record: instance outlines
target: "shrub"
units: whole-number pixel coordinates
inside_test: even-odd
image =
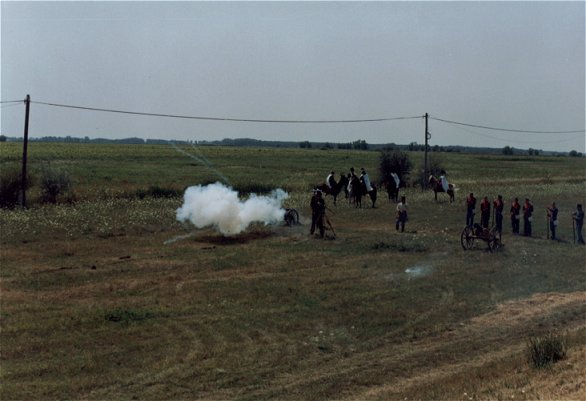
[[[41,203],[56,203],[59,195],[69,191],[72,186],[71,176],[66,172],[62,170],[53,168],[47,166],[42,169],[41,174]]]
[[[399,176],[401,183],[406,183],[409,177],[412,168],[412,164],[408,155],[406,152],[398,151],[383,150],[379,157],[379,176],[382,181],[392,180],[390,174],[393,172]]]
[[[543,337],[533,337],[529,339],[529,346],[528,344],[530,358],[530,362],[532,362],[535,367],[540,368],[544,367],[563,359],[566,357],[566,339],[562,336],[551,333]]]
[[[443,160],[439,154],[430,154],[428,158],[427,168],[427,172],[423,172],[423,168],[419,169],[416,177],[414,183],[421,185],[427,181],[430,175],[437,177],[445,173],[445,169],[443,165]]]
[[[0,208],[11,208],[17,205],[18,203],[21,190],[22,178],[21,170],[17,168],[10,168],[6,169],[3,169],[0,175]],[[32,180],[32,178],[28,172],[26,182],[27,184],[26,189],[30,188]]]

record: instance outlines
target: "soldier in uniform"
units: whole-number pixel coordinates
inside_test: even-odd
[[[556,240],[556,228],[558,224],[558,209],[555,203],[553,201],[552,205],[547,207],[547,214],[549,226],[549,228],[551,232],[551,238],[552,240]]]
[[[584,220],[584,212],[582,206],[582,204],[577,204],[577,209],[576,211],[572,213],[573,218],[576,224],[576,230],[578,239],[578,243],[583,244],[585,244],[584,237],[583,239],[582,231]]]
[[[523,210],[524,228],[524,236],[532,237],[532,224],[533,216],[532,218],[533,211],[534,209],[532,204],[528,198],[526,198],[522,209]]]
[[[466,220],[466,225],[469,227],[473,227],[474,223],[474,218],[476,202],[476,198],[474,197],[473,193],[470,193],[466,200],[467,211]]]
[[[511,221],[513,234],[519,234],[520,230],[520,214],[521,206],[520,206],[518,198],[514,198],[514,200],[511,205],[510,212]]]
[[[490,217],[491,213],[491,206],[489,200],[487,196],[486,195],[480,205],[481,215],[481,224],[483,228],[488,228],[489,226]]]
[[[502,233],[503,214],[504,204],[503,200],[502,199],[502,195],[498,195],[497,200],[496,198],[493,202],[493,209],[495,214],[496,226],[496,230],[500,233]]]

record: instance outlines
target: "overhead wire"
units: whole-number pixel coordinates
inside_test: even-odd
[[[251,119],[224,117],[194,116],[157,113],[152,113],[131,111],[80,106],[53,103],[36,101],[31,101],[31,103],[57,107],[94,111],[145,116],[173,118],[200,120],[222,121],[239,122],[266,123],[291,123],[295,124],[350,123],[379,122],[386,121],[416,119],[422,118],[422,116],[400,117],[390,117],[366,119],[331,120],[289,120],[267,119]]]
[[[552,140],[548,141],[537,141],[533,139],[522,141],[524,140],[518,140],[507,138],[503,138],[486,134],[482,134],[460,126],[456,127],[456,128],[467,133],[481,137],[488,138],[500,141],[511,143],[522,144],[527,145],[529,140],[531,144],[547,144],[563,142],[570,142],[578,139],[578,135],[581,133],[576,133],[576,136],[568,137],[561,139]]]
[[[570,134],[581,133],[586,132],[585,130],[559,131],[545,131],[527,130],[500,128],[481,125],[464,123],[455,121],[448,120],[430,116],[429,119],[430,119],[450,124],[471,127],[491,130],[509,132],[524,133],[547,134]]]

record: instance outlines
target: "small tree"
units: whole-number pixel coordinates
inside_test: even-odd
[[[512,155],[514,154],[514,150],[513,148],[509,146],[506,146],[502,149],[502,153],[505,155]]]
[[[412,164],[407,153],[400,151],[382,150],[379,159],[379,175],[381,180],[391,180],[392,178],[390,174],[393,172],[397,174],[402,183],[407,182],[412,168]]]
[[[432,175],[435,177],[445,174],[445,169],[443,165],[443,161],[441,155],[434,153],[429,155],[428,159],[427,168],[427,172],[423,172],[423,168],[419,169],[416,177],[414,182],[421,185],[428,180],[430,175]]]
[[[49,167],[45,167],[41,172],[41,201],[44,203],[56,203],[59,195],[68,191],[72,185],[71,179],[68,173],[62,170],[56,169]]]
[[[577,150],[573,150],[569,152],[569,156],[572,157],[581,157],[582,155],[582,153],[575,151]]]
[[[12,208],[18,204],[22,188],[22,174],[19,168],[14,167],[12,168],[8,168],[2,169],[2,172],[0,176],[0,208]],[[31,185],[32,179],[29,173],[27,173],[26,185],[28,189]]]

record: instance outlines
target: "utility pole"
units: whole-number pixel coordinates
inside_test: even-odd
[[[26,199],[27,177],[27,159],[28,137],[29,116],[30,110],[30,95],[27,94],[25,101],[26,108],[25,115],[24,135],[23,148],[22,168],[21,187],[22,195],[21,202],[22,208],[26,208]]]
[[[429,140],[431,136],[428,131],[428,113],[425,113],[425,134],[424,155],[424,167],[423,180],[423,184],[422,188],[427,189],[427,164],[428,156],[427,158],[428,148],[428,140]]]

